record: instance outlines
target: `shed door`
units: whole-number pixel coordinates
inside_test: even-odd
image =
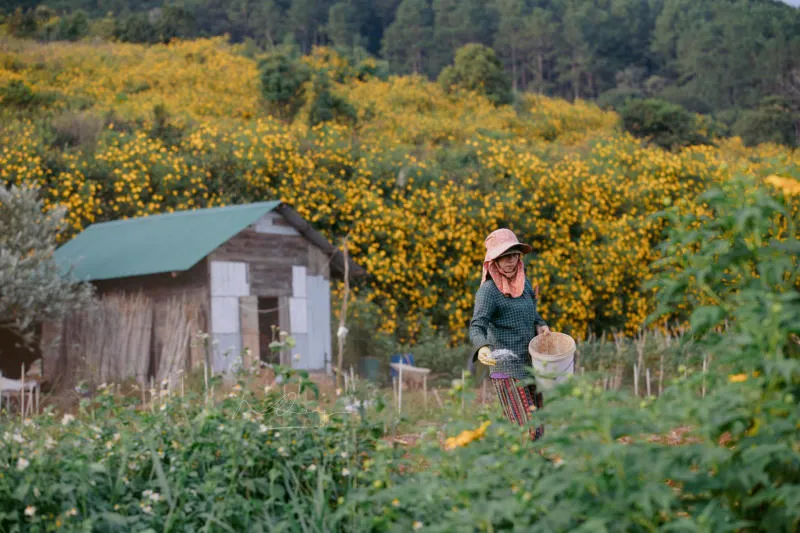
[[[210,261],[211,320],[211,336],[214,342],[212,349],[212,372],[226,372],[241,364],[241,355],[242,345],[239,302],[239,296],[249,296],[248,267],[247,263],[241,262]]]

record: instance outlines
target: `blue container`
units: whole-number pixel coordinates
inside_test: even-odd
[[[390,357],[390,363],[404,363],[411,366],[414,366],[414,361],[413,354],[409,353],[405,354],[395,354]],[[398,376],[398,372],[394,369],[390,367],[390,377],[394,378],[394,377]]]

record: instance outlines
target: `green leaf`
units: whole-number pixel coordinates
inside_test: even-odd
[[[720,306],[701,306],[693,311],[690,318],[690,326],[695,332],[701,334],[720,324],[725,317],[725,312]]]

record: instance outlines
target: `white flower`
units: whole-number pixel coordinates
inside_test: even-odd
[[[419,530],[423,527],[423,523],[420,521],[415,521],[413,524],[413,528],[415,531]]]
[[[259,427],[259,433],[263,434],[264,433],[268,431],[268,427],[263,424],[262,423]]]
[[[280,432],[275,432],[274,435],[275,438],[281,437],[279,436],[281,435]]]
[[[308,471],[312,472],[316,471],[317,467],[316,464],[312,464],[308,467]]]
[[[38,488],[39,487],[34,487],[33,493],[36,498],[40,497],[41,494]]]
[[[285,457],[289,455],[288,454],[285,449],[284,447],[279,447],[278,450],[277,450],[280,455]]]
[[[351,474],[350,473],[349,469],[345,468],[344,468],[341,473],[343,477],[347,477]]]
[[[55,447],[56,443],[54,439],[50,436],[48,435],[45,440],[44,447],[45,445],[45,449],[49,450]]]
[[[74,416],[68,413],[63,416],[63,417],[61,422],[63,426],[65,426],[69,424],[75,420]]]
[[[293,357],[295,361],[300,361],[301,357],[301,354],[299,353],[295,353]]]
[[[223,424],[221,424],[218,426],[218,430],[220,431],[223,431],[225,428]]]
[[[153,510],[151,506],[149,505],[140,504],[140,507],[144,513],[153,515]]]
[[[348,452],[344,451],[340,453],[341,457],[345,459],[348,458],[349,455]]]
[[[30,464],[28,460],[24,458],[20,457],[17,462],[16,468],[18,471],[22,471],[26,469],[29,465]]]
[[[34,506],[27,506],[24,512],[25,515],[29,517],[33,517],[35,515],[37,508]]]
[[[15,433],[12,438],[13,438],[14,441],[21,444],[25,442],[25,440],[19,433]]]
[[[78,512],[76,508],[72,508],[66,512],[66,515],[72,517],[77,516]]]

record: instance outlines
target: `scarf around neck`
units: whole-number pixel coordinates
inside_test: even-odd
[[[521,296],[524,290],[525,284],[524,264],[520,256],[516,271],[510,279],[504,275],[495,261],[484,262],[481,285],[487,280],[487,271],[501,293],[508,297],[512,297],[516,298]]]

